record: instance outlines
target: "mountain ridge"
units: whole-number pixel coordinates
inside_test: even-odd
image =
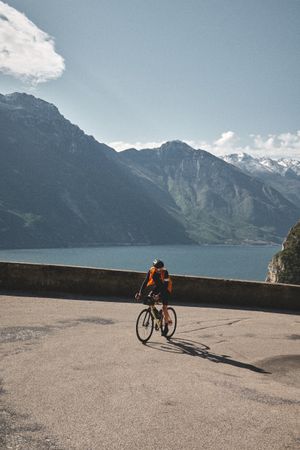
[[[162,244],[279,242],[288,229],[300,215],[299,209],[275,190],[204,150],[196,150],[181,141],[168,141],[157,149],[147,149],[139,151],[131,149],[119,153],[107,145],[98,142],[62,116],[56,106],[30,95],[14,93],[8,96],[0,96],[0,247],[49,247],[127,244]]]
[[[196,150],[184,143],[176,141],[164,144],[160,147],[152,150],[147,149],[136,152],[131,149],[120,152],[121,156],[136,174],[145,177],[167,194],[171,196],[182,215],[181,219],[183,223],[188,216],[188,221],[185,225],[192,239],[204,243],[212,238],[215,242],[239,243],[265,239],[268,234],[275,242],[279,242],[279,236],[287,226],[283,226],[277,236],[266,229],[270,225],[259,221],[258,209],[261,209],[261,217],[273,209],[272,213],[277,223],[282,222],[282,217],[295,207],[276,190],[264,184],[259,180],[246,174],[239,169],[223,161],[219,158],[203,150]],[[195,230],[201,221],[206,224],[206,230]],[[251,222],[251,218],[248,213],[251,208],[257,217]],[[244,229],[244,239],[239,234],[238,229],[241,225]],[[279,204],[283,207],[282,214],[275,214]],[[221,232],[213,232],[217,222]],[[241,203],[249,201],[248,209]],[[292,220],[296,219],[299,213],[298,209]],[[246,221],[242,219],[243,214],[248,216]],[[266,227],[262,232],[258,227]],[[235,185],[230,182],[235,179]],[[234,219],[235,225],[230,220]],[[204,236],[209,234],[211,238]],[[235,227],[236,231],[231,230]]]
[[[300,206],[300,161],[293,158],[281,158],[278,160],[274,160],[270,158],[257,158],[245,153],[235,153],[221,157],[223,160],[237,167],[247,174],[257,177],[262,181],[270,185],[278,191],[298,207]]]
[[[129,171],[119,160],[115,151],[107,146],[99,143],[63,117],[56,107],[52,108],[47,102],[35,101],[35,97],[22,94],[9,97],[0,96],[0,132],[1,139],[0,170],[0,246],[8,248],[19,247],[50,247],[139,243],[150,244],[167,242],[190,243],[183,228],[158,205],[152,201],[132,177]],[[156,214],[160,235],[149,225],[151,217]],[[10,108],[6,108],[7,102]]]

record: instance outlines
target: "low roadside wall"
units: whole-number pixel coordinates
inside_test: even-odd
[[[67,293],[72,294],[128,298],[132,299],[135,293],[139,288],[145,276],[142,272],[101,269],[71,266],[0,262],[0,290],[8,290]],[[186,276],[172,276],[173,282],[173,291],[172,302],[191,304],[207,304],[267,308],[300,311],[300,286],[281,284],[272,284],[261,282],[255,282]]]

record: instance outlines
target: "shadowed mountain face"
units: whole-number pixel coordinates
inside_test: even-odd
[[[0,247],[9,248],[71,246],[125,243],[149,243],[153,244],[190,242],[182,226],[178,223],[159,205],[154,202],[143,189],[138,178],[133,177],[130,171],[119,161],[115,151],[84,134],[78,127],[73,125],[61,115],[55,106],[27,94],[13,94],[0,97]]]
[[[300,212],[298,208],[275,190],[257,179],[247,175],[238,169],[216,157],[202,150],[195,150],[180,141],[165,143],[159,149],[151,150],[147,149],[139,151],[132,149],[122,152],[121,157],[144,182],[149,194],[155,199],[164,198],[166,209],[174,212],[184,225],[190,237],[198,242],[217,243],[235,243],[259,241],[279,242],[292,224],[298,219]]]
[[[13,94],[5,96],[0,95],[0,247],[7,248],[83,246],[106,244],[159,244],[208,243],[281,242],[288,230],[300,217],[300,210],[275,190],[227,163],[202,150],[195,150],[180,141],[169,142],[154,150],[130,150],[119,153],[105,145],[97,142],[63,117],[55,106],[27,94]]]

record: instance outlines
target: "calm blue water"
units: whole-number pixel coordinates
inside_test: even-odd
[[[21,250],[0,250],[0,261],[11,261],[58,264],[130,270],[147,271],[155,257],[162,259],[171,274],[194,275],[224,278],[263,281],[266,275],[268,264],[274,254],[280,250],[280,246],[193,246],[178,245],[176,246],[124,246],[89,248],[47,249]]]

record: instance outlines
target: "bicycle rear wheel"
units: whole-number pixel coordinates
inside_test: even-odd
[[[170,307],[168,307],[168,313],[171,321],[172,321],[171,325],[169,322],[168,327],[168,332],[165,334],[163,335],[167,338],[171,338],[174,334],[176,330],[177,324],[177,316],[174,308]],[[164,319],[163,322],[163,330],[165,329],[164,327],[166,326],[165,321]]]
[[[142,310],[137,319],[136,324],[136,333],[138,338],[142,343],[146,343],[150,338],[153,332],[154,324],[153,318],[151,314],[150,309],[146,309]]]

